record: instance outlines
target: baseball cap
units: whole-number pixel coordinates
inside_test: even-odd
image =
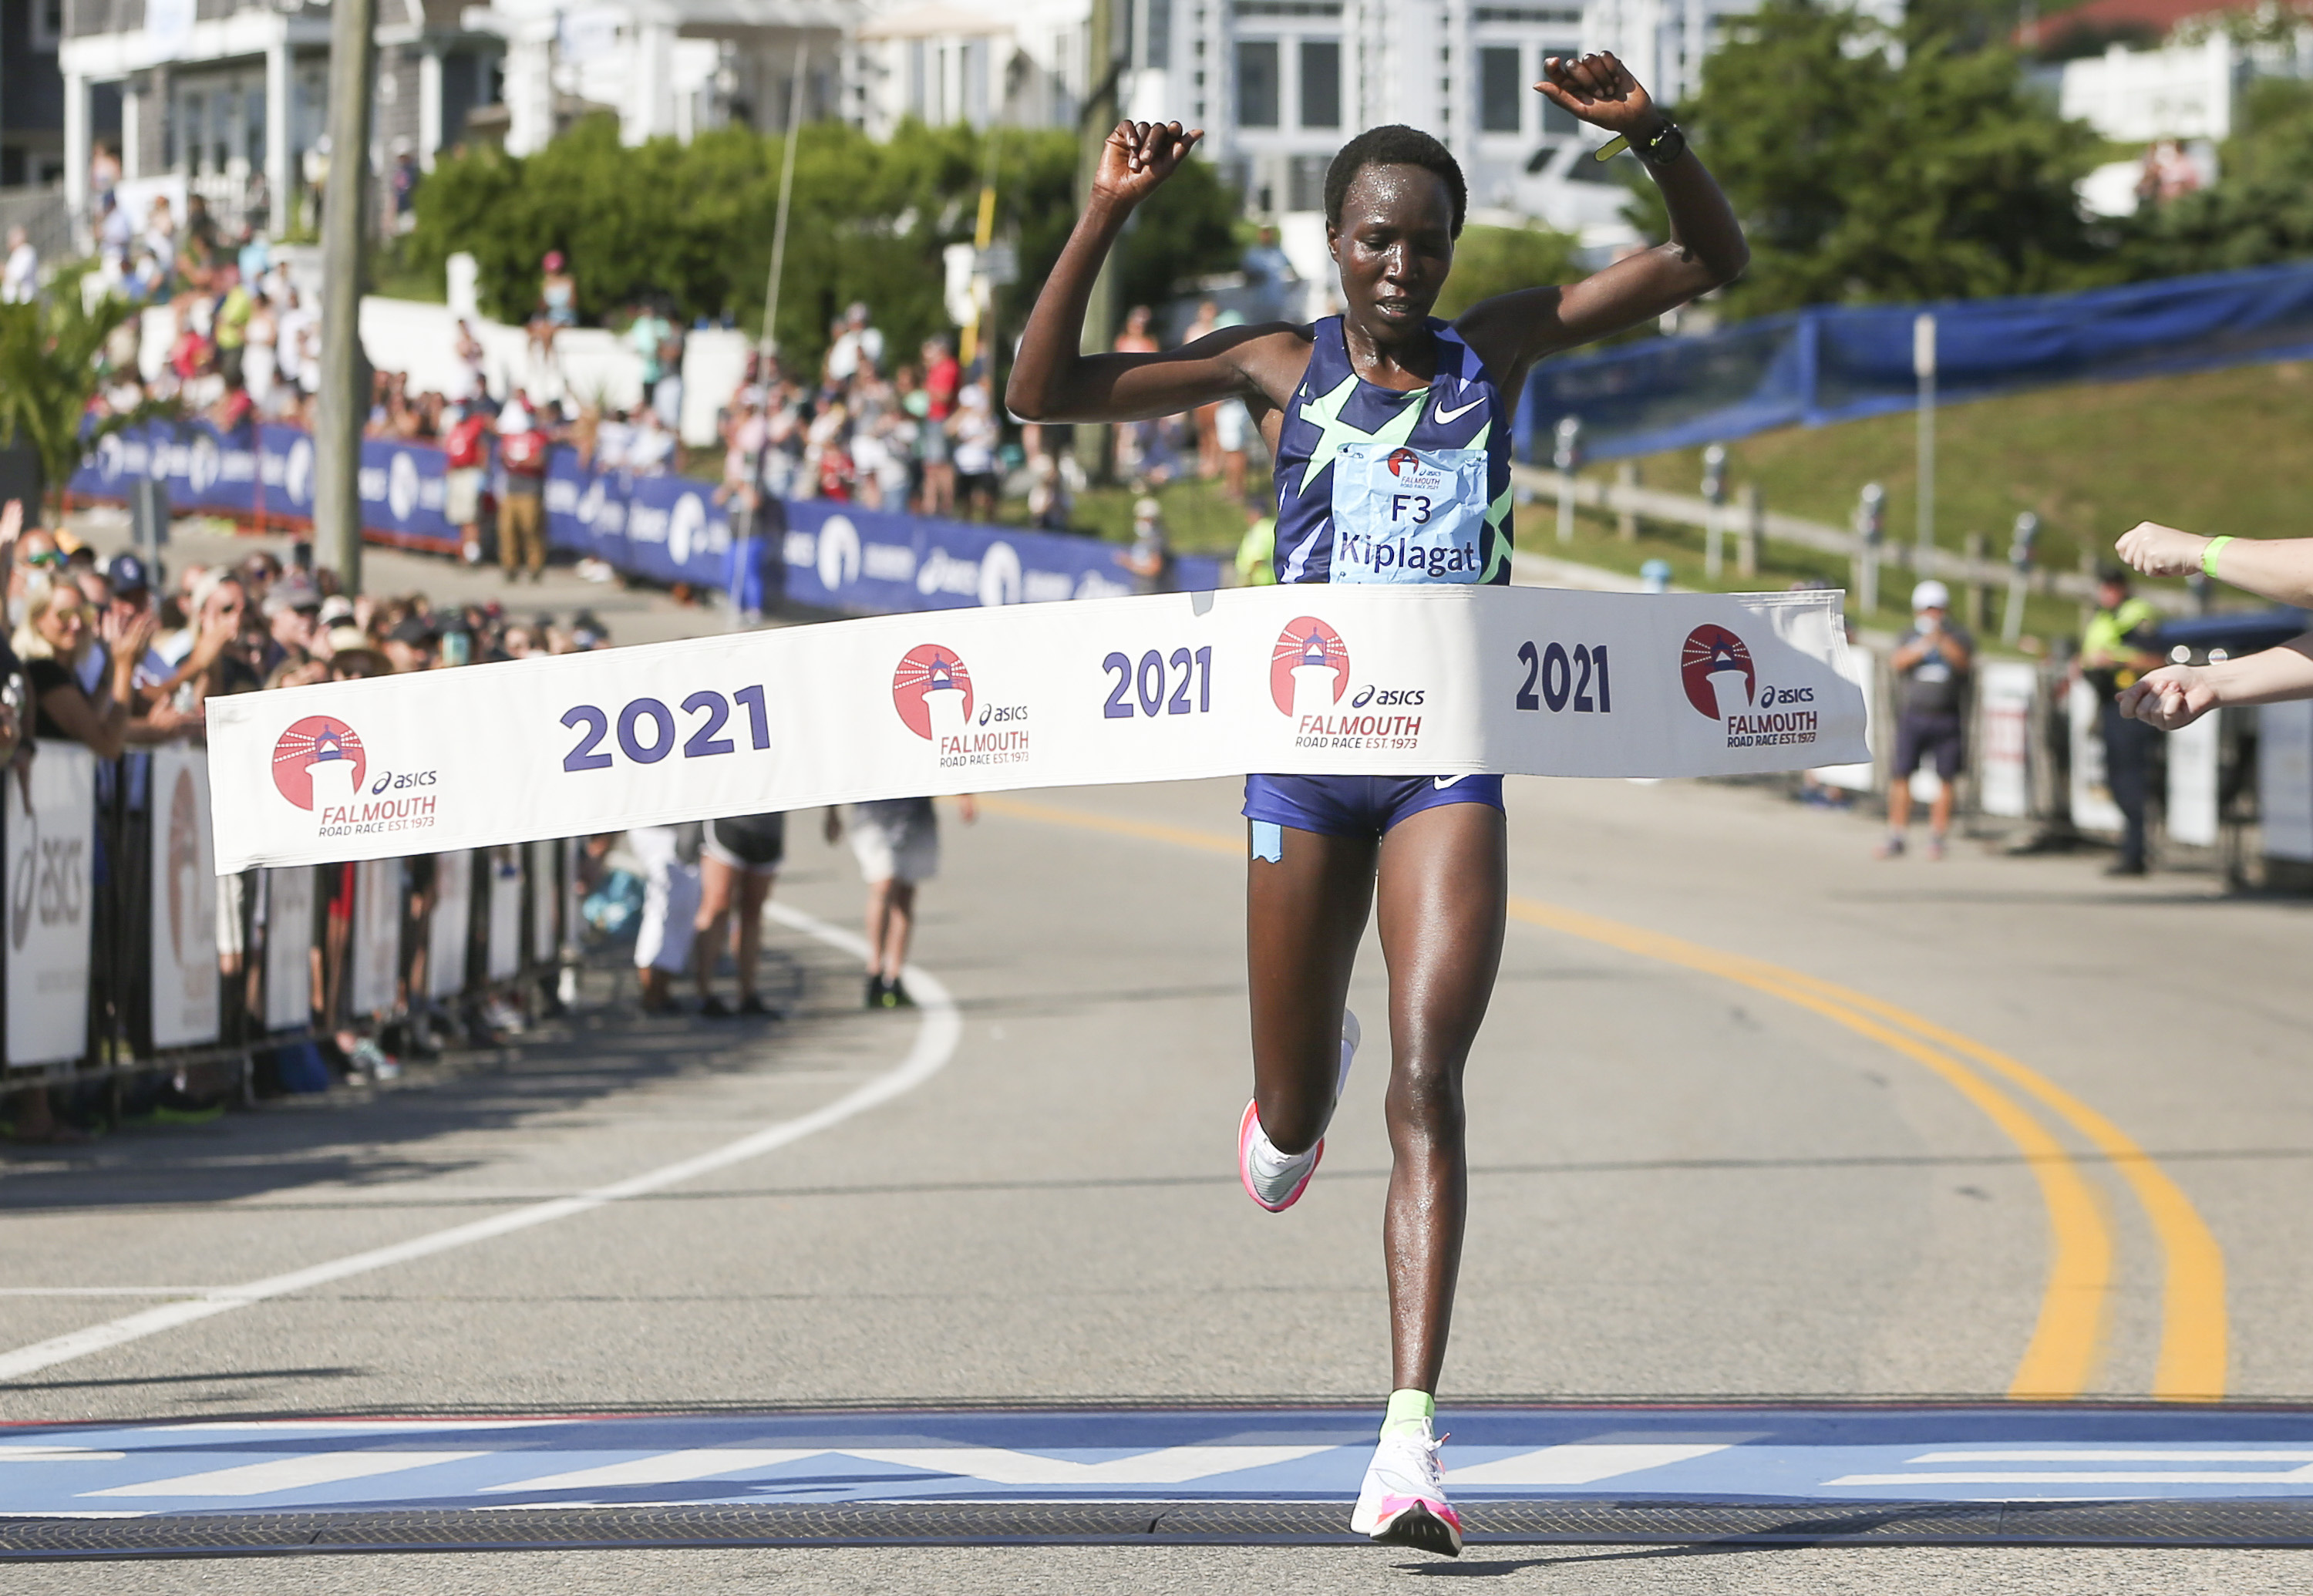
[[[149,588],[149,575],[145,561],[134,553],[124,552],[114,557],[106,568],[105,576],[116,595]]]
[[[430,647],[435,639],[434,629],[424,620],[412,615],[396,625],[388,635],[388,640],[415,647]]]
[[[300,574],[293,572],[274,582],[268,589],[262,606],[264,614],[269,618],[288,610],[319,609],[322,601],[319,592],[309,580]]]
[[[323,626],[334,629],[351,622],[355,614],[354,606],[350,599],[342,595],[334,595],[323,600],[320,607],[319,621]]]
[[[1931,608],[1949,609],[1950,595],[1947,585],[1939,580],[1930,578],[1922,580],[1916,585],[1912,594],[1912,608],[1915,613]]]

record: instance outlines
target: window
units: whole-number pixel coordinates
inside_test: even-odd
[[[1520,81],[1520,51],[1515,48],[1482,48],[1478,50],[1480,94],[1479,124],[1480,131],[1515,134],[1521,130],[1524,87]]]
[[[31,0],[31,48],[37,52],[52,52],[57,50],[65,31],[65,0]]]
[[[1338,128],[1341,125],[1341,48],[1338,40],[1303,40],[1299,45],[1300,88],[1300,126],[1310,128]]]
[[[1280,124],[1280,46],[1276,40],[1238,41],[1236,48],[1237,123],[1249,128],[1277,128]]]
[[[1476,23],[1500,22],[1535,25],[1579,25],[1583,16],[1579,9],[1548,9],[1478,6],[1472,13],[1472,20]]]
[[[1143,66],[1164,70],[1170,66],[1172,45],[1172,0],[1148,0],[1146,52]]]
[[[1235,0],[1234,13],[1239,17],[1288,17],[1337,18],[1342,14],[1342,6],[1339,0]]]
[[[925,40],[919,38],[909,40],[905,48],[906,60],[906,109],[909,113],[919,119],[927,119],[928,108],[927,52]]]
[[[1573,135],[1579,131],[1580,125],[1579,119],[1547,98],[1541,96],[1543,105],[1543,132],[1546,135]],[[1542,57],[1578,57],[1580,52],[1571,46],[1545,46],[1541,52]],[[1539,59],[1536,64],[1536,82],[1543,76]]]

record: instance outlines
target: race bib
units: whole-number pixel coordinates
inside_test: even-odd
[[[1335,537],[1329,579],[1334,583],[1384,584],[1474,583],[1481,579],[1488,494],[1488,456],[1484,449],[1419,450],[1371,444],[1341,445],[1333,463],[1332,513]]]

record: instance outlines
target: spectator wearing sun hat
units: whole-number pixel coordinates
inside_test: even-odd
[[[1889,794],[1889,833],[1878,851],[1883,859],[1904,853],[1912,808],[1911,777],[1930,760],[1940,781],[1930,808],[1929,856],[1942,859],[1965,753],[1964,716],[1974,648],[1973,638],[1948,621],[1949,591],[1943,582],[1928,578],[1917,584],[1913,594],[1913,624],[1900,638],[1887,662],[1895,683],[1897,730]]]

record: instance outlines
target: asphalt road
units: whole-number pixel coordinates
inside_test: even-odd
[[[2076,1397],[2140,1398],[2220,1372],[2231,1398],[2313,1399],[2304,1168],[2313,1147],[2299,905],[2221,900],[2205,877],[2108,883],[2090,860],[1870,860],[1869,828],[1748,788],[1513,781],[1514,920],[1494,1007],[1472,1063],[1473,1212],[1443,1406],[1467,1398],[2003,1398],[2029,1367]],[[928,888],[919,962],[954,992],[963,1024],[951,1057],[894,1097],[770,1151],[620,1201],[237,1308],[0,1382],[0,1420],[721,1408],[766,1404],[1338,1398],[1377,1404],[1388,1375],[1378,1239],[1383,1049],[1368,1045],[1307,1197],[1286,1216],[1256,1212],[1236,1182],[1233,1134],[1247,1090],[1236,795],[1215,783],[1036,795],[991,803],[973,830],[947,820],[947,872]],[[0,1154],[0,1355],[181,1294],[280,1274],[646,1173],[841,1100],[922,1051],[915,1017],[857,1012],[857,975],[840,950],[784,928],[771,939],[797,1016],[772,1028],[639,1020],[616,999],[505,1065],[177,1130],[119,1134],[85,1151]],[[1406,1555],[1353,1548],[1042,1548],[321,1557],[233,1564],[12,1566],[12,1591],[719,1589],[769,1580],[806,1589],[1360,1589],[1429,1573]],[[1719,1552],[1480,1548],[1442,1573],[1566,1592],[2281,1591],[2313,1582],[2313,1556],[2291,1553],[1866,1550]],[[849,925],[860,893],[849,860],[800,827],[782,901]],[[1382,972],[1370,947],[1352,1001],[1378,1036]]]

